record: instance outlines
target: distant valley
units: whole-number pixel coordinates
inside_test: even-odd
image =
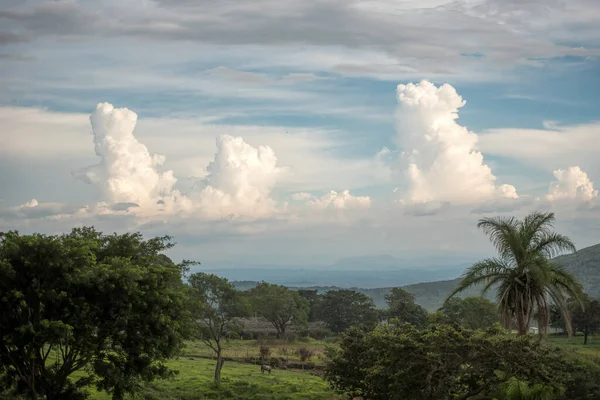
[[[382,308],[386,306],[384,296],[394,287],[401,286],[415,296],[416,302],[430,311],[438,309],[448,295],[458,284],[460,274],[467,268],[468,264],[461,267],[406,269],[393,269],[389,264],[399,260],[387,256],[379,257],[379,269],[365,270],[356,270],[351,263],[348,270],[334,268],[321,270],[315,269],[238,269],[222,269],[205,271],[223,276],[233,281],[236,287],[243,290],[249,289],[262,280],[291,287],[317,290],[320,292],[339,289],[352,289],[372,297],[376,305]],[[577,253],[556,257],[555,261],[561,264],[581,282],[585,291],[592,297],[600,298],[600,244],[580,249]],[[475,287],[462,293],[461,297],[480,295],[481,288]],[[369,265],[369,258],[365,257],[360,259],[363,267]],[[495,293],[491,292],[486,297],[493,299]],[[385,260],[386,268],[382,268],[381,260]]]

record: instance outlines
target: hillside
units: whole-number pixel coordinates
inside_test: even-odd
[[[600,244],[580,249],[577,253],[556,257],[555,261],[561,264],[581,282],[586,293],[595,298],[600,298]],[[437,310],[449,294],[458,284],[459,278],[449,280],[443,280],[411,284],[402,286],[406,290],[414,295],[417,303],[430,311]],[[361,288],[353,287],[349,289],[369,295],[378,307],[382,308],[386,307],[385,296],[390,291],[392,287],[370,288]],[[294,288],[317,290],[321,292],[342,289],[342,287],[334,286],[309,286],[303,287],[295,286]],[[238,282],[233,281],[234,285],[243,291],[255,286],[256,282],[249,281]],[[481,286],[464,291],[459,297],[477,296],[481,294]],[[491,290],[486,297],[493,299],[495,294]]]
[[[555,258],[556,261],[565,267],[565,269],[579,279],[583,286],[585,292],[595,298],[600,298],[600,243],[580,250],[573,254],[565,255]]]

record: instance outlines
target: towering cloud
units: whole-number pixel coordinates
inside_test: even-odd
[[[101,158],[100,163],[83,169],[73,174],[77,177],[88,183],[99,185],[103,192],[104,200],[110,203],[134,203],[144,210],[153,209],[169,212],[191,207],[191,202],[172,187],[177,181],[172,171],[159,172],[158,168],[165,162],[165,157],[157,154],[150,154],[146,146],[138,141],[133,134],[137,121],[137,113],[125,108],[114,108],[110,103],[99,103],[90,118],[94,140],[95,153]]]
[[[594,190],[593,183],[582,169],[577,166],[573,166],[566,169],[558,169],[553,172],[556,179],[556,181],[550,183],[549,191],[546,197],[548,201],[571,200],[589,201],[598,197],[598,190]]]
[[[458,203],[470,203],[498,197],[518,198],[516,191],[512,185],[495,186],[496,178],[489,167],[484,163],[483,156],[477,149],[478,136],[457,123],[458,109],[466,103],[451,85],[445,84],[438,88],[427,80],[416,84],[398,85],[397,90],[398,107],[397,112],[397,144],[402,152],[402,167],[408,179],[408,191],[403,201],[409,204],[418,204],[436,201]]]
[[[270,195],[280,171],[276,164],[277,159],[272,149],[267,146],[254,147],[245,142],[241,137],[234,137],[227,135],[223,135],[217,138],[217,151],[213,160],[207,168],[208,173],[205,179],[205,185],[200,196],[200,206],[204,213],[213,217],[225,217],[231,215],[258,216],[268,216],[274,211],[275,204]]]

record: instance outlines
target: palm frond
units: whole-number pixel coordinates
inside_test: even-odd
[[[462,275],[461,280],[458,285],[445,300],[444,304],[452,297],[470,287],[478,284],[487,282],[490,279],[500,276],[504,276],[509,268],[504,262],[503,260],[495,258],[490,258],[474,264]]]

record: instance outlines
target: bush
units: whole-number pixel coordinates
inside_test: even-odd
[[[310,349],[306,347],[302,347],[297,350],[297,354],[298,354],[301,360],[301,361],[305,361],[310,360],[310,359],[314,354],[313,350]]]
[[[259,349],[260,358],[263,360],[267,359],[270,356],[271,352],[271,348],[265,345],[261,345]]]

